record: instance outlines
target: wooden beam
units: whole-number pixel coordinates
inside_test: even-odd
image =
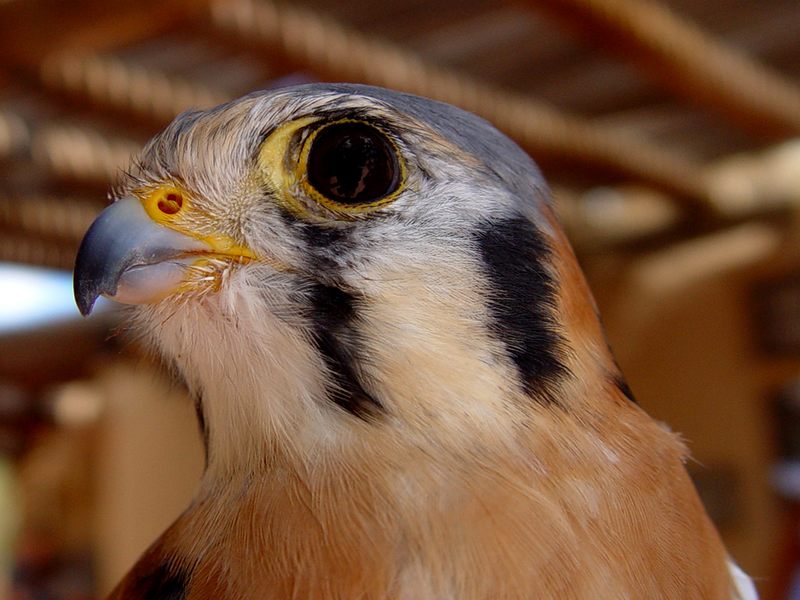
[[[74,51],[100,51],[123,46],[176,27],[181,22],[186,20],[198,10],[198,4],[189,0],[168,0],[164,1],[146,0],[131,2],[124,0],[84,0],[78,4],[59,0],[27,0],[23,2],[0,3],[0,49],[4,64],[14,69],[34,73],[49,54],[67,49]]]
[[[646,76],[680,96],[695,103],[700,102],[713,112],[721,114],[757,133],[769,136],[784,136],[800,134],[800,87],[738,49],[726,45],[698,26],[681,18],[655,0],[513,0],[513,4],[550,15],[591,42],[603,51],[612,51],[628,62],[640,68]]]
[[[211,83],[196,81],[174,74],[143,66],[108,55],[92,52],[63,51],[51,54],[42,66],[42,78],[46,83],[55,88],[73,93],[78,93],[101,105],[111,106],[120,111],[130,111],[137,115],[164,124],[188,108],[208,108],[232,99],[226,90],[218,88]]]

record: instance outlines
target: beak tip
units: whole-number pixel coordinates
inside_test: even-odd
[[[78,302],[78,309],[80,313],[83,317],[89,317],[93,309],[94,304],[94,300],[86,302]]]
[[[74,280],[74,298],[78,309],[83,317],[88,317],[92,311],[99,294],[95,291],[87,288],[76,272]]]

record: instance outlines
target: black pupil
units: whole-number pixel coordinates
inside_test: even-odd
[[[354,205],[376,201],[395,191],[399,183],[399,166],[392,145],[382,132],[364,123],[338,123],[326,127],[317,134],[309,153],[307,171],[309,181],[314,188],[330,199],[343,204]]]

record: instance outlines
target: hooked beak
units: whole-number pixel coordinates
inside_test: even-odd
[[[117,201],[102,212],[87,231],[78,251],[74,273],[74,293],[77,305],[82,315],[89,315],[100,294],[121,303],[134,304],[152,303],[162,299],[178,288],[183,281],[188,267],[204,255],[220,254],[211,243],[182,233],[153,221],[137,198],[127,197]]]

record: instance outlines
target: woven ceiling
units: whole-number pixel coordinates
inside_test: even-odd
[[[140,146],[178,113],[190,107],[208,107],[255,89],[308,80],[362,81],[436,97],[482,114],[517,140],[543,166],[558,195],[570,232],[583,251],[604,248],[620,239],[604,219],[594,220],[598,187],[614,190],[615,213],[632,222],[624,242],[666,241],[715,230],[739,221],[780,216],[800,192],[769,177],[769,186],[737,167],[731,180],[732,157],[745,152],[744,165],[758,164],[765,152],[800,134],[800,4],[795,0],[766,0],[761,2],[672,0],[660,4],[645,0],[395,0],[391,2],[318,0],[284,3],[267,0],[103,0],[11,0],[0,3],[0,260],[71,268],[79,237],[105,203],[110,184]]]

